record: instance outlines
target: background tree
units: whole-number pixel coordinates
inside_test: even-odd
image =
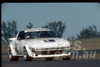
[[[84,29],[84,27],[82,31],[80,31],[80,32],[77,36],[78,39],[82,39],[95,38],[100,38],[100,32],[97,31],[97,28],[94,24],[93,26],[89,26],[89,27]]]
[[[1,30],[2,38],[2,43],[7,43],[8,42],[8,38],[7,33],[8,33],[7,29],[7,25],[6,22],[2,21],[4,22],[1,24],[2,29],[1,27],[2,31]]]
[[[66,27],[65,23],[63,23],[60,21],[56,22],[51,22],[44,26],[43,28],[48,28],[55,33],[58,37],[62,37],[62,36],[64,32]]]
[[[7,21],[8,22],[3,21],[1,25],[3,26],[1,26],[2,28],[2,33],[1,31],[2,35],[2,43],[8,43],[9,42],[8,38],[15,37],[18,31],[17,30],[17,25],[16,21],[11,21],[13,22]]]
[[[25,26],[29,29],[33,27],[33,25],[30,21],[28,25]]]

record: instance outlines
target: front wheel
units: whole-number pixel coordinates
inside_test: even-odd
[[[19,57],[17,56],[13,56],[11,50],[9,50],[9,55],[10,61],[18,61]]]
[[[68,56],[61,59],[65,60],[70,60],[71,58],[71,56]]]
[[[34,59],[31,57],[29,57],[27,52],[25,48],[24,51],[24,57],[25,61],[32,61]]]

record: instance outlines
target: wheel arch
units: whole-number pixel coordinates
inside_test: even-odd
[[[14,56],[16,56],[17,55],[15,50],[13,46],[11,45],[9,45],[8,50],[8,55],[10,50],[12,54]]]
[[[28,45],[25,45],[23,48],[23,52],[25,48],[25,50],[26,50],[29,56],[32,56],[32,51],[30,50]]]

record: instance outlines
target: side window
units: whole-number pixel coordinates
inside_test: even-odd
[[[47,37],[47,32],[42,32],[40,35],[40,37]]]
[[[19,34],[17,38],[19,40],[25,39],[25,35],[24,31],[20,31],[22,32],[19,32]]]

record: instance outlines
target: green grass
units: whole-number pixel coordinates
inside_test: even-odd
[[[82,42],[82,44],[80,44],[82,48],[86,48],[86,50],[98,50],[99,49],[100,51],[100,38],[96,38],[92,39],[83,39],[75,40],[71,40],[72,44],[71,46],[73,50],[73,47],[75,47],[74,44],[77,40],[78,41]],[[83,60],[86,59],[84,60],[93,59],[100,59],[100,53],[96,53],[96,57],[94,58],[88,58],[90,57],[86,58],[78,58],[80,57],[76,58],[75,57],[71,59]]]
[[[9,45],[7,44],[2,44],[2,52],[7,52],[8,48]]]
[[[83,46],[82,47],[82,48],[86,48],[86,50],[93,50],[100,49],[100,38],[95,38],[93,39],[85,39],[73,40],[72,43],[72,47],[74,47],[74,43],[75,41],[79,41],[83,43],[79,45]]]

